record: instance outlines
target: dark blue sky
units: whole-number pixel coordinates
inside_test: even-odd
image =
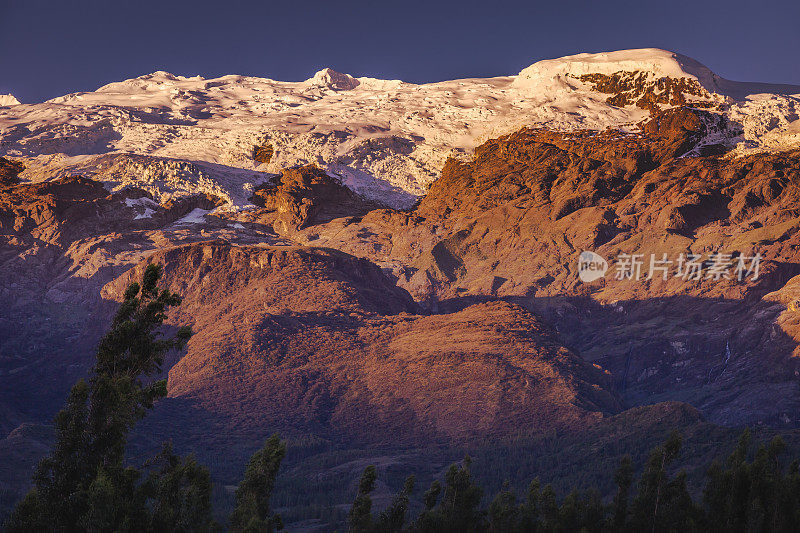
[[[303,80],[325,65],[351,74],[423,82],[464,77],[514,74],[537,60],[588,51],[593,52],[627,48],[656,47],[678,51],[699,60],[724,77],[742,81],[800,83],[800,0],[657,1],[562,0],[550,2],[485,0],[479,2],[418,0],[327,1],[299,0],[253,2],[169,1],[0,0],[0,93],[10,92],[28,104],[70,92],[92,90],[106,83],[164,69],[176,74],[213,77],[225,74],[245,74],[290,81]]]

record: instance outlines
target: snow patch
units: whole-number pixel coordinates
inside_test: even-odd
[[[155,214],[156,210],[159,206],[155,201],[147,197],[134,198],[136,199],[128,198],[125,199],[125,203],[127,207],[135,209],[139,211],[133,220],[153,218],[152,215]]]
[[[191,224],[201,224],[205,222],[205,215],[212,211],[199,208],[195,208],[189,213],[174,223],[178,225]]]
[[[157,208],[158,204],[150,198],[146,197],[136,198],[137,199],[126,198],[125,202],[127,206],[132,208],[137,207],[150,207]]]

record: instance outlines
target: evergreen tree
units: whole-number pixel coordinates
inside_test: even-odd
[[[375,466],[371,465],[366,467],[359,482],[358,491],[348,516],[349,528],[350,533],[368,533],[372,531],[373,527],[371,508],[372,504],[370,494],[374,489],[376,478],[376,471]]]
[[[270,533],[276,530],[281,530],[283,526],[280,516],[271,512],[270,501],[280,465],[286,453],[286,446],[276,434],[268,439],[263,447],[252,456],[246,469],[244,477],[236,491],[236,506],[230,518],[230,532]]]
[[[573,490],[564,499],[558,511],[557,517],[554,523],[554,530],[567,532],[572,531],[580,531],[581,527],[580,512],[580,500],[577,491]]]
[[[600,493],[595,489],[589,489],[586,493],[580,508],[580,514],[581,530],[586,531],[590,533],[602,531],[604,527],[605,515],[605,511]]]
[[[540,483],[537,477],[529,485],[526,500],[520,505],[520,521],[519,525],[520,531],[532,533],[536,532],[539,528],[541,498]]]
[[[780,437],[776,437],[766,446],[759,446],[751,463],[747,459],[751,448],[749,431],[745,431],[740,438],[738,446],[728,458],[724,467],[716,460],[708,470],[708,479],[703,493],[704,517],[705,529],[709,531],[794,531],[798,523],[800,503],[798,468],[796,461],[790,465],[787,474],[783,473],[779,459],[785,448],[785,444]]]
[[[425,492],[423,499],[423,503],[426,511],[431,511],[436,505],[441,492],[441,483],[436,479],[431,485],[428,491]]]
[[[217,526],[212,517],[210,473],[206,467],[198,464],[193,456],[181,457],[174,455],[170,444],[165,446],[161,454],[152,462],[156,469],[150,473],[145,486],[152,503],[151,530],[182,533],[216,530]]]
[[[407,478],[401,491],[396,495],[388,508],[380,514],[375,526],[375,530],[380,533],[400,533],[404,525],[409,504],[410,495],[413,491],[415,483],[415,477],[412,475]]]
[[[681,437],[674,431],[663,445],[655,448],[651,453],[640,480],[638,493],[633,503],[632,516],[632,526],[635,531],[667,532],[678,531],[684,532],[697,530],[697,516],[686,486],[685,474],[681,473],[672,480],[668,474],[668,467],[677,457],[681,447]]]
[[[800,524],[800,463],[796,460],[790,464],[786,478],[784,483],[780,504],[784,518],[784,531],[788,529],[785,525],[789,525]]]
[[[479,508],[482,492],[479,486],[473,482],[469,468],[472,460],[467,456],[461,465],[451,465],[446,474],[444,490],[440,502],[436,503],[441,490],[436,481],[426,495],[425,501],[426,509],[420,516],[415,527],[417,530],[425,532],[464,533],[483,531],[486,527],[484,514]]]
[[[87,382],[82,380],[74,385],[65,406],[55,418],[56,441],[51,454],[40,462],[34,476],[34,487],[13,513],[7,526],[10,531],[37,531],[45,523],[47,530],[61,532],[84,531],[129,531],[147,529],[151,522],[147,502],[148,496],[140,482],[140,471],[123,465],[128,434],[156,400],[166,395],[166,380],[150,381],[149,377],[160,372],[164,356],[169,350],[181,348],[192,334],[189,328],[180,328],[172,338],[164,338],[160,330],[169,308],[181,304],[179,296],[156,286],[163,269],[152,264],[145,269],[141,283],[131,283],[124,294],[124,300],[113,319],[110,329],[99,343],[96,360]]]
[[[558,529],[560,518],[560,510],[557,501],[557,497],[552,485],[548,484],[542,489],[540,497],[540,512],[543,531],[554,531]]]
[[[746,522],[747,514],[749,487],[749,468],[747,464],[747,457],[751,439],[750,429],[745,429],[740,437],[736,448],[727,459],[727,468],[723,468],[719,461],[714,461],[706,474],[708,478],[703,494],[703,500],[706,515],[705,526],[708,531],[726,531],[741,530]]]
[[[415,476],[409,476],[405,481],[403,488],[393,499],[390,505],[375,519],[371,513],[372,503],[370,496],[375,487],[376,475],[376,468],[371,465],[365,468],[359,483],[358,491],[348,515],[348,531],[356,533],[397,533],[402,532],[409,503],[410,496],[415,484]]]
[[[629,490],[633,480],[633,474],[631,457],[627,455],[622,458],[618,467],[614,475],[614,480],[617,486],[617,490],[612,504],[613,514],[611,518],[610,527],[613,531],[624,531],[627,522]]]
[[[517,504],[516,496],[510,487],[510,483],[506,481],[503,488],[492,501],[489,507],[488,515],[489,525],[489,531],[500,533],[510,533],[521,530],[521,517],[520,519],[521,508]]]

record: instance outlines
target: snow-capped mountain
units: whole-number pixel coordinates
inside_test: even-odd
[[[360,194],[396,206],[408,205],[423,193],[449,156],[463,157],[484,140],[527,126],[560,130],[617,128],[630,131],[654,109],[680,105],[701,106],[727,116],[733,127],[727,141],[735,147],[734,154],[768,150],[783,150],[800,145],[800,86],[741,83],[724,80],[693,59],[660,49],[640,49],[597,54],[584,54],[537,62],[515,76],[455,80],[421,85],[366,77],[356,78],[325,68],[303,82],[282,82],[264,78],[231,75],[213,79],[177,76],[161,71],[101,87],[94,92],[74,93],[37,104],[14,105],[0,109],[0,154],[24,160],[27,170],[20,176],[34,181],[78,173],[105,181],[112,190],[134,185],[146,189],[159,199],[203,192],[222,197],[231,209],[246,207],[253,188],[284,167],[313,162]],[[269,157],[253,158],[256,147],[266,147]],[[18,104],[14,98],[0,97],[0,105]]]
[[[19,100],[15,96],[11,94],[0,94],[0,106],[9,106],[16,105],[20,104]]]

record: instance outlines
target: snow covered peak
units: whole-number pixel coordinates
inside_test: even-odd
[[[316,73],[312,78],[308,79],[305,83],[311,86],[324,87],[336,90],[350,90],[354,89],[359,85],[359,81],[348,74],[338,72],[330,68],[324,68]]]
[[[644,115],[635,113],[636,108],[651,111],[660,107],[698,103],[720,104],[727,99],[716,90],[715,75],[708,68],[690,58],[666,50],[647,48],[600,53],[585,53],[537,62],[521,71],[511,84],[515,91],[548,107],[588,118],[590,122],[582,121],[581,127],[595,128],[596,124],[643,120]]]
[[[207,193],[224,199],[236,208],[248,207],[253,186],[286,167],[312,163],[322,167],[357,192],[394,206],[409,206],[437,175],[448,157],[467,157],[481,142],[527,126],[562,131],[619,129],[630,132],[654,111],[681,105],[702,105],[741,125],[744,133],[737,141],[741,154],[754,150],[785,150],[800,147],[800,87],[731,82],[718,77],[705,66],[680,54],[658,49],[643,49],[593,54],[582,54],[534,63],[516,76],[463,79],[424,84],[350,76],[326,67],[302,82],[285,82],[259,77],[229,75],[208,79],[176,75],[161,71],[106,85],[95,91],[75,93],[38,104],[21,105],[7,97],[0,111],[0,155],[22,159],[27,168],[22,179],[46,179],[53,176],[80,174],[105,181],[113,187],[135,186],[148,190],[160,201],[172,195]],[[255,148],[268,147],[272,155],[267,162],[253,158]]]
[[[602,74],[609,75],[620,71],[633,72],[637,71],[650,73],[656,77],[691,78],[701,82],[710,81],[715,76],[711,70],[695,60],[677,53],[655,48],[645,48],[599,53],[585,53],[537,62],[521,71],[515,82],[516,86],[524,86],[527,81],[535,78],[565,76],[565,75],[578,76],[589,74]]]
[[[710,94],[741,101],[754,94],[800,94],[800,86],[743,82],[735,82],[722,78],[697,60],[678,53],[656,48],[644,48],[598,53],[585,53],[537,62],[521,71],[512,85],[522,92],[536,92],[546,88],[565,87],[571,89],[576,88],[570,80],[593,75],[609,76],[623,72],[641,74],[643,78],[652,81],[660,78],[685,79],[698,85]]]
[[[11,94],[0,94],[0,106],[7,106],[16,105],[20,104],[19,100]]]
[[[178,81],[179,77],[169,72],[165,71],[155,71],[155,72],[145,75],[140,76],[138,79],[152,80],[161,81],[165,80],[174,81]]]

